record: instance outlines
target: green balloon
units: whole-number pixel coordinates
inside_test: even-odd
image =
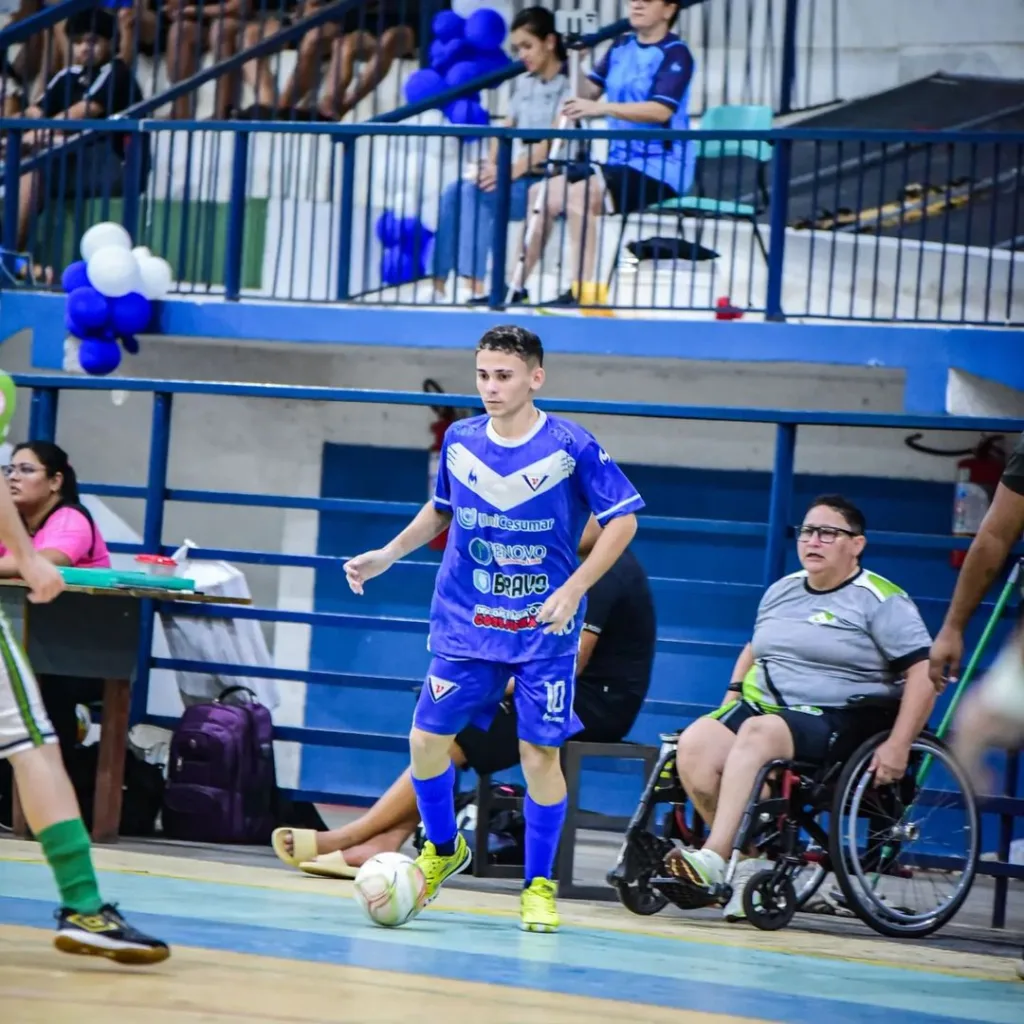
[[[0,442],[6,439],[10,423],[15,413],[17,401],[16,386],[11,377],[0,370]]]

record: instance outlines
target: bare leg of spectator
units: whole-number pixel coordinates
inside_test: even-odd
[[[137,55],[137,46],[141,44],[151,47],[156,44],[157,22],[156,13],[142,0],[136,0],[133,6],[117,11],[119,42],[118,56],[134,70],[134,62]]]
[[[209,25],[208,44],[215,63],[219,64],[237,53],[243,24],[236,18],[219,16]],[[219,120],[224,120],[230,117],[232,107],[237,106],[240,98],[242,79],[239,71],[233,71],[217,78],[214,117]]]
[[[419,818],[410,769],[406,769],[373,806],[357,819],[339,828],[317,834],[317,854],[345,851],[348,862],[348,849],[387,840],[385,848],[398,849],[415,829]],[[465,765],[465,755],[459,746],[453,742],[451,750],[452,759],[457,768]],[[292,852],[291,837],[287,836],[285,846]],[[396,846],[389,846],[399,836]],[[379,848],[372,852],[382,852]]]
[[[195,73],[198,67],[200,31],[197,21],[175,17],[168,30],[166,61],[168,79],[172,83],[183,81]],[[179,97],[173,102],[172,117],[176,120],[187,120],[193,115],[195,95],[185,95]]]
[[[280,109],[292,109],[299,105],[314,88],[318,89],[320,66],[338,35],[338,26],[329,23],[320,26],[303,37],[299,45],[295,70],[282,91],[279,103]]]
[[[544,182],[540,182],[530,187],[527,205],[527,217],[524,227],[524,232],[532,231],[527,242],[524,269],[519,287],[525,288],[527,281],[535,268],[557,218],[565,212],[566,196],[566,180],[564,176],[558,176],[550,179],[547,184],[548,189],[546,207],[538,217],[534,218],[532,213],[544,189]],[[531,229],[531,221],[536,222]]]
[[[245,63],[242,69],[244,77],[254,90],[256,104],[269,108],[276,108],[278,101],[278,89],[276,72],[272,73],[270,66],[272,57],[280,60],[279,53]],[[279,20],[269,17],[257,22],[250,22],[245,28],[243,38],[243,50],[253,46],[264,38],[281,30],[282,24]]]
[[[328,97],[331,102],[328,110],[321,106],[321,111],[329,116],[344,117],[347,112],[355,108],[360,101],[374,91],[387,75],[395,59],[410,56],[415,50],[415,37],[411,29],[405,26],[397,26],[385,30],[378,43],[370,33],[353,33],[346,37],[343,44],[355,39],[352,51],[340,59],[341,72],[336,80],[334,73],[334,54],[329,77],[331,92]],[[366,65],[353,91],[347,95],[348,86],[352,79],[356,60],[365,61]]]
[[[573,280],[588,282],[594,281],[598,241],[604,200],[604,185],[600,178],[593,176],[570,186],[566,211],[570,235],[573,243],[573,263],[570,269]]]
[[[17,249],[21,252],[25,251],[28,245],[31,222],[41,206],[42,186],[42,179],[39,171],[31,171],[22,175],[20,179],[18,202],[18,218]]]

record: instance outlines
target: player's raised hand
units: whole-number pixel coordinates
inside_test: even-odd
[[[536,616],[538,622],[549,624],[543,631],[546,634],[559,634],[563,632],[576,613],[583,595],[577,588],[569,584],[565,584],[553,592],[543,604]]]
[[[377,549],[355,556],[344,564],[347,581],[352,591],[359,595],[363,595],[365,582],[383,573],[392,565],[394,560],[385,549]]]

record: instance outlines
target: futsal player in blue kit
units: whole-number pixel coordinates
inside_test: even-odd
[[[434,496],[399,535],[383,548],[358,555],[344,565],[350,589],[362,595],[365,583],[449,528],[449,535],[435,586],[430,615],[429,649],[432,657],[410,734],[412,778],[427,840],[419,859],[431,900],[446,880],[468,868],[472,853],[457,828],[454,804],[455,772],[448,753],[454,736],[471,723],[486,730],[513,678],[523,772],[527,783],[525,872],[520,925],[524,931],[553,932],[559,928],[552,868],[566,812],[566,790],[558,750],[582,725],[573,708],[576,657],[587,591],[616,561],[636,533],[636,513],[645,504],[631,483],[589,432],[573,422],[536,409],[533,399],[545,380],[542,343],[534,333],[517,326],[499,326],[483,334],[476,352],[477,387],[487,414],[454,422],[445,435]],[[577,544],[591,513],[603,528],[588,557],[577,562]]]

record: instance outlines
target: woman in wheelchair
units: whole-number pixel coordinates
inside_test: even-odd
[[[740,655],[721,706],[682,731],[675,751],[665,742],[659,782],[651,782],[629,832],[625,849],[637,838],[637,823],[659,799],[678,803],[687,798],[711,830],[700,849],[674,847],[654,874],[666,876],[658,892],[687,908],[725,901],[727,918],[747,917],[743,898],[746,880],[769,862],[748,855],[768,846],[786,862],[777,871],[776,896],[794,903],[792,875],[810,859],[797,854],[796,832],[809,830],[836,874],[846,894],[835,847],[867,822],[868,843],[876,852],[852,856],[847,872],[859,890],[872,888],[866,876],[886,872],[894,850],[919,834],[904,816],[918,789],[906,771],[938,761],[962,791],[958,806],[966,816],[972,851],[976,849],[976,812],[962,774],[938,741],[921,735],[937,696],[928,674],[930,636],[914,603],[903,590],[860,566],[866,542],[864,514],[843,496],[829,494],[813,501],[796,533],[801,570],[773,583],[760,602],[752,638]],[[623,883],[633,884],[624,856],[609,878],[630,906]],[[812,819],[824,810],[829,810],[834,841]],[[667,795],[672,761],[685,794]],[[887,807],[894,820],[887,827],[877,824]],[[761,927],[781,927],[764,919],[753,921]],[[783,907],[784,924],[797,907]],[[774,842],[755,842],[769,831]],[[826,873],[818,867],[813,889]],[[793,833],[787,847],[779,837]],[[649,914],[663,905],[637,910]]]

